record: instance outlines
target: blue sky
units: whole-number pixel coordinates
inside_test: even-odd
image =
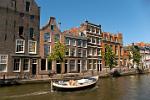
[[[61,22],[61,29],[62,31],[68,29],[72,27],[77,27],[83,22],[87,19],[90,22],[97,24],[101,24],[102,26],[102,30],[106,32],[116,33],[119,32],[123,33],[124,38],[123,40],[125,45],[134,42],[150,42],[150,0],[36,0],[38,4],[41,8],[41,26],[45,25],[48,21],[49,17],[52,16],[56,17],[57,21]]]

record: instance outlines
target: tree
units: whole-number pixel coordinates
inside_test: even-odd
[[[54,49],[53,47],[52,52],[49,56],[49,60],[56,60],[62,62],[64,61],[65,54],[66,48],[67,47],[63,44],[59,42],[58,42],[54,45]]]
[[[59,42],[55,43],[54,47],[52,48],[52,52],[48,57],[49,60],[52,61],[59,61],[60,63],[64,62],[65,54],[66,50],[67,50],[66,46],[58,41]]]
[[[132,60],[133,65],[133,67],[136,62],[137,66],[138,68],[139,66],[141,58],[140,51],[140,50],[138,46],[134,46],[134,45],[130,47],[131,53],[133,55],[130,55]]]
[[[115,53],[113,52],[111,47],[110,46],[106,46],[105,52],[104,55],[104,59],[107,67],[108,65],[110,69],[110,70],[117,65],[116,58],[115,57]]]

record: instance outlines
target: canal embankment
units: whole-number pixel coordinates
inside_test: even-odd
[[[81,74],[77,73],[63,74],[59,74],[55,75],[50,78],[49,79],[48,75],[44,77],[33,78],[27,79],[14,79],[16,80],[8,79],[4,79],[6,80],[1,79],[0,82],[0,86],[5,86],[5,85],[7,86],[12,85],[31,84],[46,83],[50,83],[50,79],[62,79],[66,77],[72,76],[79,77],[84,77],[94,75],[99,75],[99,78],[108,78],[113,77],[112,73],[111,75],[110,72],[97,73],[97,72],[92,73],[90,72],[86,72],[88,73]],[[133,69],[131,70],[125,71],[121,71],[119,76],[121,77],[126,76],[141,74],[145,74],[150,73],[150,70],[148,69],[143,70],[142,73],[139,73],[137,70]]]

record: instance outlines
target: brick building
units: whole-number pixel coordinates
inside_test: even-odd
[[[40,9],[34,0],[1,0],[0,3],[0,77],[4,76],[4,74],[6,78],[28,78],[32,76],[34,76],[38,74],[39,59],[39,35],[40,15]]]
[[[112,34],[108,32],[102,32],[102,52],[105,53],[105,49],[106,45],[110,45],[108,46],[112,47],[113,52],[115,53],[117,62],[117,67],[119,67],[119,68],[123,66],[124,62],[123,56],[124,52],[123,47],[123,41],[122,43],[123,38],[121,33],[116,34]],[[102,61],[103,68],[106,68],[104,58]]]
[[[132,59],[131,59],[128,57],[133,55],[132,54],[130,47],[133,46],[137,46],[139,48],[141,57],[140,66],[140,68],[145,68],[143,69],[148,68],[150,68],[150,44],[148,43],[141,42],[137,43],[133,43],[129,45],[124,47],[125,48],[124,52],[126,53],[125,57],[126,57],[125,61],[125,65],[129,68],[134,67],[135,69],[137,67],[135,63],[133,67],[133,65]]]
[[[58,62],[57,61],[58,67],[58,69],[56,69],[56,62],[54,61],[52,62],[48,60],[48,57],[52,51],[52,49],[57,41],[60,41],[61,43],[63,42],[62,39],[63,41],[62,36],[62,32],[60,30],[55,18],[54,17],[50,17],[50,18],[47,24],[41,28],[40,33],[40,48],[41,64],[41,68],[38,70],[40,70],[40,74],[48,74],[51,70],[52,72],[52,70],[57,72],[58,73],[64,72],[61,69],[60,63]]]
[[[73,28],[69,30],[67,30],[63,32],[60,31],[59,26],[56,22],[56,20],[54,17],[50,17],[48,24],[47,24],[43,27],[42,28],[40,32],[40,54],[42,59],[41,60],[41,65],[40,74],[47,74],[51,71],[54,71],[59,74],[60,73],[66,73],[79,72],[83,72],[81,71],[88,69],[86,68],[87,64],[87,39],[84,34],[85,33],[80,32],[77,28]],[[48,56],[52,51],[53,53],[52,49],[57,41],[55,41],[56,39],[67,46],[66,56],[65,58],[65,62],[63,63],[57,62],[59,61],[54,61],[50,62],[48,59]]]
[[[67,46],[68,50],[67,52],[66,50],[65,66],[65,72],[70,73],[74,72],[78,73],[83,72],[87,70],[87,38],[85,34],[86,33],[84,33],[77,28],[73,28],[64,32],[63,33],[65,45]]]
[[[87,21],[86,21],[80,25],[80,31],[82,31],[86,36],[88,40],[87,41],[87,60],[88,58],[87,63],[87,69],[90,70],[100,71],[99,72],[102,70],[102,57],[101,53],[102,49],[101,42],[102,39],[101,34],[101,25],[97,25],[89,22]]]

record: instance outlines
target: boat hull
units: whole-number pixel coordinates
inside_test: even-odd
[[[70,91],[78,91],[88,89],[95,87],[96,83],[92,84],[87,86],[74,88],[66,88],[53,86],[53,90],[58,91],[67,91],[65,92]]]
[[[70,87],[68,86],[69,87],[65,86],[62,86],[55,83],[53,83],[53,90],[56,91],[76,91],[88,89],[95,87],[96,84],[98,80],[98,76],[93,78],[95,81],[95,82],[90,83],[86,85],[83,84],[83,87],[82,85],[80,86],[74,86]]]

